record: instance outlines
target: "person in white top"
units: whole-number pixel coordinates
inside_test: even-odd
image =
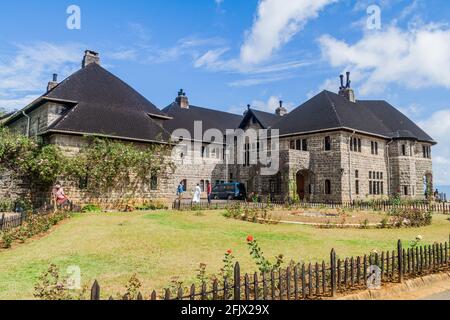
[[[200,203],[201,193],[201,189],[199,184],[197,184],[197,185],[194,192],[193,203]]]

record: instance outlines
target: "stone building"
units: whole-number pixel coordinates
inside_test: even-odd
[[[162,173],[153,186],[143,186],[142,198],[149,199],[159,198],[172,199],[179,181],[184,181],[188,192],[198,184],[205,190],[207,182],[215,183],[233,181],[245,183],[249,192],[279,200],[290,198],[312,201],[341,201],[376,199],[398,194],[408,198],[423,198],[426,190],[433,190],[431,148],[436,142],[410,120],[387,102],[357,100],[347,73],[347,84],[341,76],[341,86],[338,94],[327,91],[322,92],[288,113],[281,103],[275,114],[255,110],[249,106],[243,116],[191,105],[186,94],[181,89],[173,103],[161,110],[121,80],[101,67],[98,53],[87,50],[84,56],[81,69],[60,83],[55,74],[43,95],[6,120],[5,125],[21,133],[61,147],[64,152],[74,155],[86,144],[86,135],[100,136],[144,146],[151,144],[165,144],[173,147],[171,159],[175,164],[175,171]],[[240,129],[243,135],[251,129],[266,129],[278,132],[279,148],[279,172],[265,177],[261,174],[262,164],[236,163],[238,153],[244,157],[251,152],[261,151],[259,141],[244,144],[244,150],[237,150],[236,137],[228,139],[227,130]],[[75,200],[84,203],[93,201],[77,186],[71,183],[69,192]],[[11,189],[11,180],[6,178],[0,181],[0,198],[12,196],[5,192],[6,180]],[[107,197],[124,197],[123,193],[113,193]],[[231,159],[228,152],[234,150]],[[16,187],[14,194],[20,194]]]

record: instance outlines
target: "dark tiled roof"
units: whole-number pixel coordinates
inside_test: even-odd
[[[30,111],[38,107],[47,101],[57,101],[68,106],[70,110],[64,116],[49,127],[48,132],[63,132],[87,135],[101,135],[132,140],[153,141],[169,141],[170,135],[157,123],[156,119],[169,118],[150,102],[124,82],[97,64],[93,63],[81,69],[64,80],[53,89],[37,99],[22,110]],[[23,115],[18,112],[8,119],[7,126]]]
[[[102,135],[148,141],[168,141],[169,135],[149,115],[168,117],[157,108],[157,107],[124,82],[97,64],[93,63],[72,75],[61,83],[45,96],[51,98],[65,100],[76,101],[77,105],[62,119],[51,127],[49,131],[59,131]]]
[[[124,82],[97,64],[92,63],[69,77],[44,96],[48,98],[72,101],[77,102],[76,106],[71,109],[66,116],[52,126],[49,131],[59,131],[89,134],[96,134],[140,140],[153,141],[162,139],[167,140],[169,135],[149,116],[168,117],[153,104]]]
[[[285,116],[272,127],[279,129],[281,135],[337,129],[352,129],[361,132],[382,136],[388,138],[410,138],[435,143],[434,140],[413,122],[395,108],[385,101],[359,101],[353,103],[343,97],[328,91],[323,91],[312,98]]]
[[[228,129],[237,129],[243,118],[243,116],[216,110],[189,105],[189,109],[182,109],[178,103],[174,102],[163,110],[162,111],[174,119],[164,121],[164,127],[167,131],[172,132],[177,129],[186,129],[190,132],[192,137],[194,137],[194,121],[202,121],[202,126],[203,132],[209,129],[219,129],[223,134]]]

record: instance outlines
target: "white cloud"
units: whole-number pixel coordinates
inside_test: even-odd
[[[110,53],[106,53],[105,56],[110,59],[115,60],[132,61],[137,59],[137,55],[138,55],[137,51],[134,49],[123,49],[125,50],[115,51]]]
[[[414,103],[408,106],[404,107],[400,107],[398,108],[400,112],[411,118],[416,118],[422,115],[426,110],[427,109],[422,106],[418,104]]]
[[[243,63],[248,64],[255,64],[260,63],[269,59],[275,51],[279,49],[285,44],[290,41],[292,37],[300,31],[308,21],[317,17],[320,10],[329,4],[337,0],[260,0],[256,15],[251,29],[248,33],[244,44],[242,45],[240,57]]]
[[[264,84],[275,82],[288,79],[293,77],[293,75],[288,73],[289,74],[268,75],[269,76],[258,77],[254,77],[238,80],[233,81],[228,83],[229,86],[234,87],[246,87]]]
[[[61,79],[67,76],[80,67],[83,49],[82,45],[76,44],[54,44],[46,42],[38,42],[30,44],[16,46],[17,50],[13,55],[4,55],[0,57],[0,89],[2,93],[0,96],[0,106],[10,110],[23,107],[37,96],[45,92],[46,86],[53,73],[58,73]]]
[[[38,95],[27,95],[23,97],[11,98],[1,98],[0,96],[0,109],[3,109],[9,111],[18,110],[26,106],[40,96]]]
[[[279,102],[283,100],[280,96],[274,96],[276,95],[269,97],[267,101],[257,100],[253,100],[251,104],[252,108],[263,111],[271,113],[275,113],[276,110],[279,106]],[[283,107],[284,107],[289,111],[290,111],[295,107],[294,103],[290,102],[283,102]]]
[[[431,86],[438,86],[450,88],[450,29],[444,26],[432,25],[418,27],[403,31],[396,27],[392,26],[385,30],[366,33],[363,38],[354,44],[349,44],[327,35],[320,37],[319,41],[322,51],[323,58],[334,67],[342,67],[360,74],[363,84],[360,89],[360,93],[364,95],[369,93],[381,92],[388,86],[394,83],[413,89]]]
[[[205,67],[211,70],[212,69],[218,70],[219,69],[229,68],[231,65],[231,63],[220,60],[221,56],[226,52],[229,51],[229,48],[219,48],[217,49],[209,50],[201,56],[195,61],[194,62],[194,67],[198,68],[203,67]]]
[[[419,122],[419,126],[427,132],[432,138],[439,143],[433,149],[434,177],[435,184],[446,185],[450,185],[450,108],[434,112],[429,118]]]

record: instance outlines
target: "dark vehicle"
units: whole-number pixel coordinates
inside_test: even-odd
[[[212,199],[221,200],[242,200],[246,198],[246,194],[245,185],[241,183],[225,183],[217,184],[213,187],[211,197],[212,195]]]

